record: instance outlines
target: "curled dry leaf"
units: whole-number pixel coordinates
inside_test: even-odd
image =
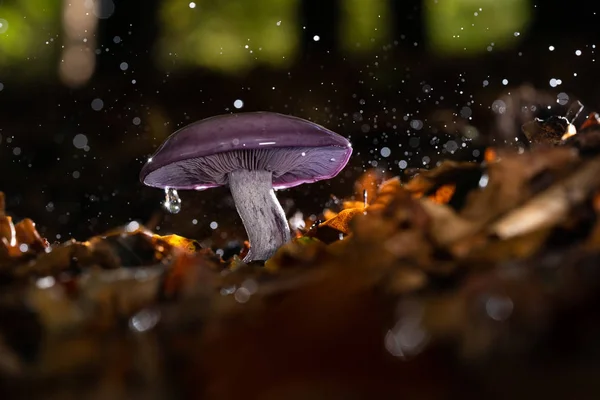
[[[436,168],[429,170],[420,170],[404,185],[405,189],[417,196],[429,196],[434,195],[439,188],[446,187],[451,187],[462,186],[464,181],[475,176],[477,182],[482,173],[479,164],[468,162],[464,162],[444,161]]]
[[[335,230],[344,235],[348,235],[352,232],[349,225],[353,218],[357,215],[366,212],[361,208],[352,208],[343,210],[334,217],[325,221],[325,222],[319,225],[320,229],[327,227]]]
[[[357,209],[364,209],[375,197],[381,183],[386,180],[388,174],[377,169],[373,168],[364,172],[357,180],[354,185],[354,191],[352,196],[348,199],[340,200],[333,196],[336,207],[325,209],[323,215],[326,221],[334,218],[342,210]],[[341,205],[341,210],[339,208]]]
[[[498,376],[506,391],[527,388],[527,392],[552,397],[557,388],[578,398],[600,390],[588,361],[597,359],[600,328],[593,317],[600,304],[600,160],[589,140],[585,152],[581,138],[598,128],[594,121],[555,148],[538,145],[525,149],[488,148],[485,163],[446,163],[430,171],[420,171],[407,183],[395,178],[380,182],[371,176],[358,186],[354,198],[337,201],[327,221],[282,247],[264,265],[243,263],[237,256],[229,263],[193,241],[176,235],[158,236],[143,227],[133,233],[120,229],[84,242],[71,241],[43,252],[30,220],[14,226],[2,210],[3,238],[31,244],[36,259],[20,260],[3,268],[2,293],[0,297],[0,386],[6,376],[28,398],[45,398],[59,390],[67,397],[86,398],[95,395],[105,398],[172,397],[174,393],[206,398],[280,398],[294,394],[335,398],[349,397],[478,398],[498,397]],[[366,209],[360,196],[365,189],[369,195]],[[176,364],[178,373],[163,371]]]
[[[272,258],[265,263],[265,268],[271,271],[302,266],[306,267],[314,264],[320,257],[324,257],[327,251],[325,243],[313,237],[307,236],[301,238],[295,239],[280,248]]]
[[[565,139],[565,146],[571,146],[578,149],[581,154],[586,156],[598,154],[600,151],[600,113],[592,112],[584,122],[577,133]]]
[[[567,118],[559,116],[553,116],[545,120],[536,119],[523,125],[522,130],[529,141],[533,144],[546,144],[559,145],[565,139],[575,134],[575,129],[573,125],[572,126]]]
[[[473,190],[468,194],[465,205],[460,213],[463,218],[487,223],[520,205],[532,195],[550,186],[553,182],[562,178],[579,165],[580,161],[577,152],[573,148],[557,147],[553,148],[542,148],[535,152],[515,153],[503,154],[499,160],[488,165],[479,182],[479,190]]]
[[[509,213],[490,227],[490,232],[498,236],[502,239],[506,239],[556,225],[566,219],[573,208],[579,206],[595,192],[600,186],[600,159],[598,157],[587,162],[565,179],[555,184],[530,200],[521,207]]]
[[[541,91],[536,89],[530,85],[523,85],[504,93],[498,100],[497,107],[495,111],[495,123],[492,130],[492,136],[505,143],[515,143],[515,139],[526,147],[526,142],[521,129],[524,124],[535,119],[541,111],[557,103],[555,94],[548,91]]]
[[[364,207],[364,203],[369,204],[377,195],[380,185],[389,178],[388,174],[378,169],[372,168],[363,173],[359,179],[356,182],[354,186],[354,201],[344,202],[344,208],[359,208]]]

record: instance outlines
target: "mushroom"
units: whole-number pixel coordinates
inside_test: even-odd
[[[219,186],[228,185],[249,239],[251,249],[243,261],[266,260],[283,244],[290,240],[290,229],[284,212],[274,193],[274,189],[288,188],[334,177],[344,168],[352,152],[351,143],[343,137],[321,126],[301,118],[268,112],[250,112],[216,116],[193,123],[177,131],[168,138],[142,168],[140,178],[142,184],[167,190],[202,190]]]

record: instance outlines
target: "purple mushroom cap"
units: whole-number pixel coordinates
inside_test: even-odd
[[[277,189],[291,187],[334,177],[345,167],[352,152],[351,144],[347,139],[319,125],[300,118],[269,112],[252,112],[223,115],[209,118],[191,124],[172,134],[160,147],[144,166],[139,179],[146,185],[159,188],[188,189],[195,189],[199,190],[228,184],[228,174],[235,170],[263,170],[272,172],[273,187]]]

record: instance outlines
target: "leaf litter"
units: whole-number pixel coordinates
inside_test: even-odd
[[[336,199],[316,223],[310,221],[266,263],[242,263],[248,245],[227,261],[193,240],[174,235],[160,236],[143,227],[124,227],[86,241],[49,245],[28,218],[14,224],[0,197],[0,389],[11,398],[175,398],[231,399],[328,398],[361,399],[381,395],[431,399],[477,398],[586,396],[600,391],[593,374],[600,357],[598,312],[600,294],[600,118],[594,112],[575,130],[578,112],[523,124],[522,133],[528,138],[525,147],[489,146],[482,162],[445,161],[432,170],[413,170],[394,178],[370,169],[356,182],[352,198]]]

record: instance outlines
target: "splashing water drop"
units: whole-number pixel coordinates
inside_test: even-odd
[[[481,177],[478,184],[481,189],[482,187],[482,189],[487,187],[489,181],[489,177],[486,172]]]
[[[178,194],[176,189],[169,188],[165,188],[165,197],[164,206],[166,210],[173,214],[178,214],[181,210],[181,200]]]

